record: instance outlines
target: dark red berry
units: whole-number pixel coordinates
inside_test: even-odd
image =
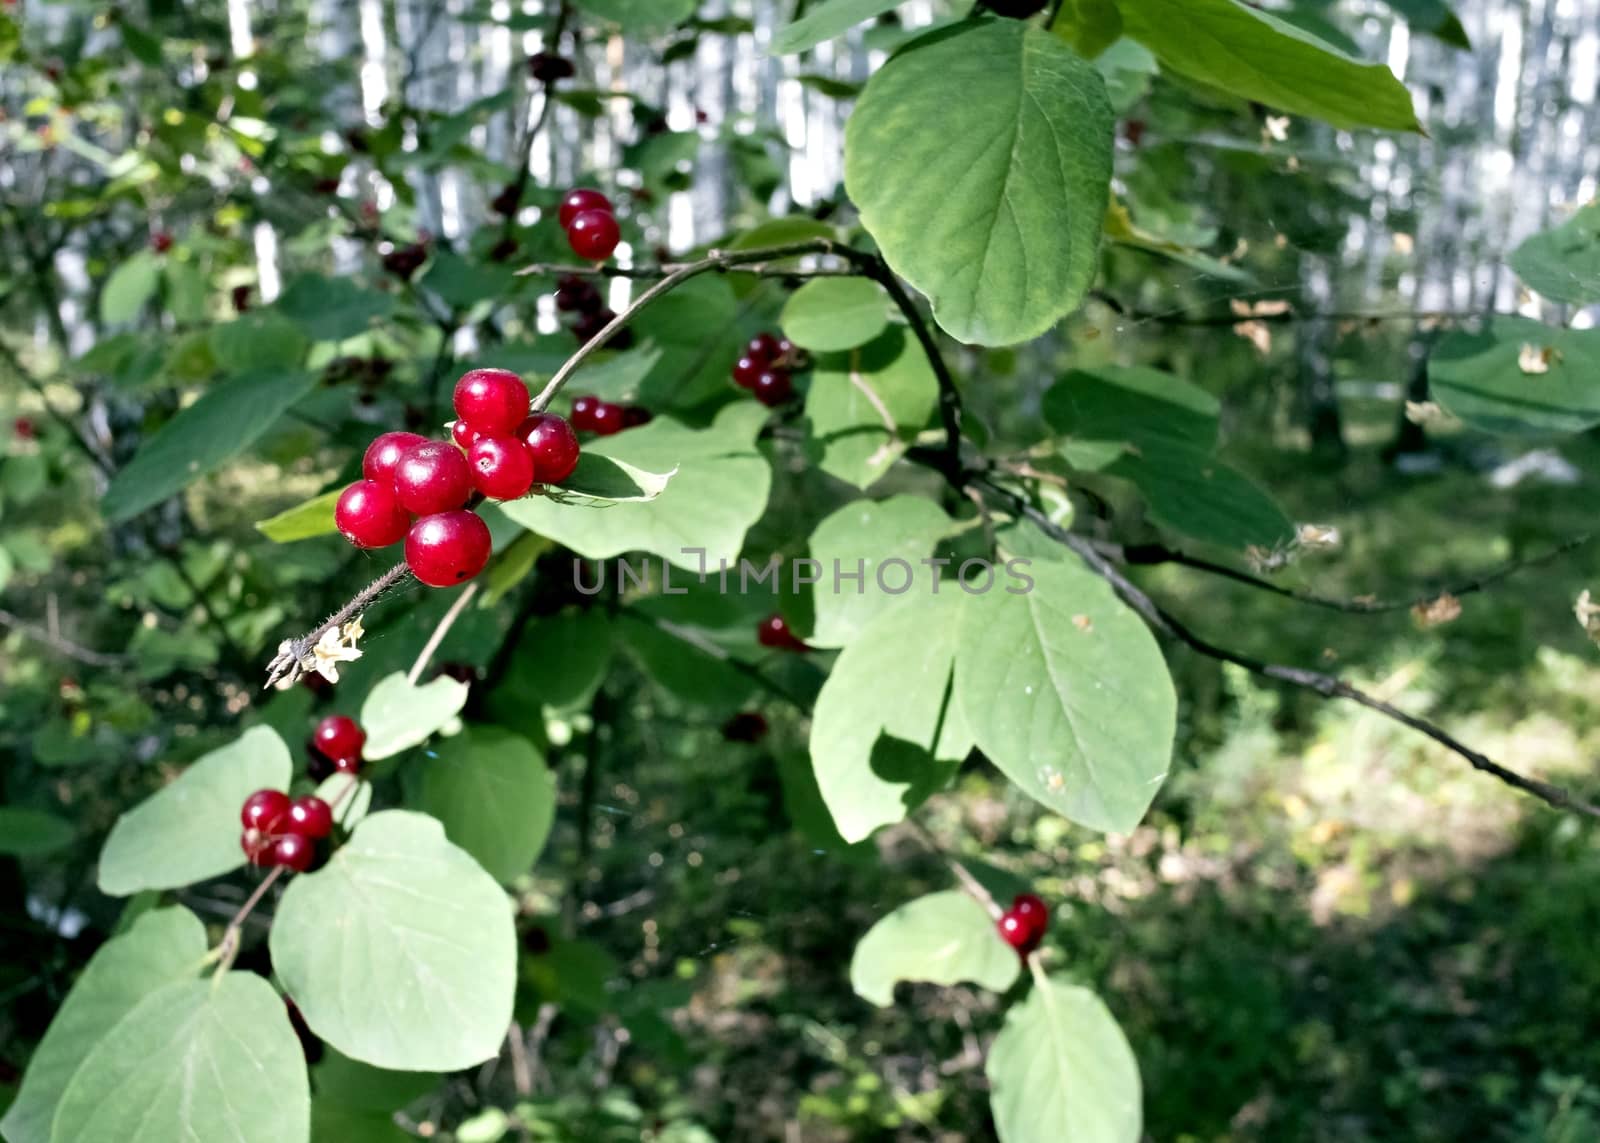
[[[564,229],[570,228],[575,217],[584,211],[598,211],[606,213],[613,213],[614,209],[610,200],[600,191],[590,188],[576,188],[571,190],[562,198],[558,210],[558,219],[560,226]]]
[[[381,260],[385,270],[404,281],[409,281],[427,260],[427,248],[425,243],[418,243],[409,246],[399,247],[384,255]]]
[[[457,449],[443,442],[427,441],[406,451],[395,471],[395,487],[400,503],[405,509],[418,515],[429,515],[458,508],[466,502],[471,492],[471,471],[463,454]]]
[[[241,314],[248,312],[251,308],[252,288],[248,285],[239,285],[232,288],[231,293],[231,301],[236,313]]]
[[[510,260],[519,250],[519,244],[515,238],[507,236],[501,239],[490,249],[488,257],[492,262],[503,263]]]
[[[776,360],[780,353],[780,342],[777,336],[769,332],[764,332],[751,339],[747,346],[745,352],[747,356],[768,365]]]
[[[19,416],[12,422],[12,430],[15,438],[22,441],[34,441],[37,436],[37,428],[35,422],[30,417]]]
[[[768,407],[777,407],[792,398],[794,392],[791,376],[786,369],[765,369],[757,376],[751,390],[759,402]]]
[[[515,182],[507,185],[490,200],[490,207],[493,212],[502,216],[508,217],[516,214],[518,210],[521,196],[521,189]]]
[[[754,743],[760,741],[768,732],[768,722],[761,713],[753,711],[744,711],[736,714],[727,720],[722,729],[723,737],[728,741],[735,742]]]
[[[483,436],[473,443],[468,454],[473,486],[491,500],[517,500],[527,494],[534,480],[534,462],[526,446],[516,437]]]
[[[761,359],[747,354],[740,357],[733,367],[731,373],[734,383],[741,388],[753,391],[757,378],[767,369],[767,363]]]
[[[486,564],[491,553],[491,538],[488,528],[477,514],[462,509],[425,516],[414,524],[406,539],[405,550],[406,560],[416,578],[428,586],[447,587],[462,583],[476,576]]]
[[[453,403],[458,417],[466,421],[473,430],[486,435],[506,435],[515,429],[529,413],[529,394],[526,386],[518,375],[508,370],[493,368],[471,370],[459,379],[454,390]]]
[[[335,763],[318,748],[314,738],[307,741],[306,775],[314,782],[319,784],[335,772]],[[314,672],[307,672],[302,678],[302,684],[307,679],[314,677],[320,680],[323,685],[327,686],[326,680]]]
[[[321,719],[314,732],[313,741],[317,749],[336,764],[351,759],[359,759],[366,740],[366,734],[354,719],[343,715],[331,715]]]
[[[773,359],[775,363],[790,363],[797,355],[797,348],[794,343],[784,336],[777,339],[777,351]]]
[[[642,426],[653,420],[653,414],[647,409],[641,406],[633,405],[623,407],[623,416],[622,425],[624,429]]]
[[[247,827],[241,835],[240,846],[250,864],[261,867],[273,864],[272,858],[273,838],[261,830]]]
[[[569,244],[576,255],[585,260],[598,262],[609,259],[620,241],[620,228],[613,213],[590,210],[576,214],[567,230]]]
[[[580,446],[572,426],[565,418],[549,413],[537,413],[528,417],[518,429],[517,436],[526,446],[533,463],[535,483],[556,484],[567,478],[576,467],[580,454]]]
[[[612,435],[622,430],[624,426],[624,408],[616,403],[602,401],[596,405],[591,416],[592,430],[596,435],[605,436]]]
[[[363,759],[358,755],[353,757],[336,759],[333,762],[333,768],[336,772],[358,774],[363,766]]]
[[[1050,909],[1043,899],[1032,893],[1021,893],[1014,898],[1010,911],[1032,924],[1038,926],[1041,931],[1048,928]]]
[[[312,840],[324,838],[331,832],[333,824],[332,810],[328,803],[319,797],[309,795],[294,799],[288,806],[285,828],[291,832]]]
[[[479,431],[473,428],[463,419],[457,419],[450,424],[450,431],[453,442],[464,451],[469,450],[472,444],[483,434]]]
[[[580,344],[586,344],[598,335],[617,317],[616,313],[608,308],[603,307],[597,310],[581,314],[572,327],[572,331]],[[624,327],[611,336],[608,344],[611,348],[619,350],[626,349],[632,344],[631,331]]]
[[[273,842],[270,852],[270,860],[272,864],[285,867],[298,872],[303,872],[309,868],[315,856],[315,845],[312,839],[297,833],[288,833],[279,837]]]
[[[365,452],[362,468],[366,479],[393,485],[395,470],[402,456],[413,447],[427,442],[427,438],[414,433],[396,431],[382,434],[373,440]]]
[[[575,76],[575,67],[571,60],[556,54],[541,51],[528,57],[527,65],[530,76],[541,83],[553,83]]]
[[[395,543],[403,538],[410,526],[410,517],[401,504],[393,486],[371,480],[361,480],[348,485],[336,503],[335,520],[339,532],[352,544],[363,549],[382,548]]]
[[[1002,938],[1022,956],[1026,956],[1035,950],[1041,942],[1045,931],[1044,925],[1020,914],[1014,908],[1002,914],[997,923],[997,929]]]
[[[246,829],[253,829],[271,833],[290,809],[291,803],[286,793],[273,789],[261,789],[251,794],[243,803],[240,813],[241,822]]]
[[[581,278],[568,275],[559,280],[555,296],[555,303],[558,311],[566,313],[586,313],[593,312],[603,307],[604,302],[599,290],[591,283]]]
[[[161,230],[153,233],[150,238],[150,246],[157,253],[167,253],[174,244],[174,237],[169,231]]]
[[[330,196],[337,194],[341,184],[341,179],[337,177],[326,177],[315,180],[312,184],[313,191],[319,194]]]
[[[603,402],[597,397],[590,395],[579,395],[572,401],[571,426],[574,430],[593,432],[595,412]]]
[[[757,629],[757,638],[760,645],[774,649],[802,652],[810,650],[805,643],[795,635],[782,615],[773,614],[760,622]]]

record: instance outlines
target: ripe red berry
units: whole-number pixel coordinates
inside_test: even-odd
[[[240,846],[250,864],[260,867],[272,865],[271,853],[273,845],[273,839],[263,831],[252,828],[246,828],[241,835]]]
[[[314,731],[313,742],[317,749],[336,764],[351,759],[359,759],[366,740],[366,734],[355,720],[343,715],[330,715],[321,720]]]
[[[759,358],[747,354],[739,358],[733,367],[731,373],[734,383],[742,389],[753,390],[758,376],[767,369],[767,363]]]
[[[603,402],[597,397],[585,394],[574,397],[570,421],[572,428],[578,431],[594,431],[594,419],[596,411]]]
[[[612,435],[622,430],[624,426],[624,408],[616,403],[602,401],[596,405],[590,417],[591,429],[596,435],[605,436]]]
[[[383,433],[372,441],[363,457],[363,473],[366,479],[393,485],[395,470],[402,456],[413,447],[427,442],[427,438],[414,433],[395,431]]]
[[[600,191],[590,188],[575,188],[567,193],[562,199],[558,209],[558,219],[560,226],[564,229],[570,228],[574,219],[577,215],[586,211],[598,211],[612,214],[614,209],[609,199]]]
[[[757,629],[758,643],[764,647],[789,651],[808,651],[809,647],[793,633],[784,617],[778,614],[773,614],[760,622]]]
[[[780,341],[777,336],[769,332],[763,332],[755,337],[748,343],[745,351],[746,355],[765,364],[769,364],[776,360],[781,351]]]
[[[37,438],[37,428],[35,423],[30,417],[20,416],[15,418],[12,424],[13,437],[21,441],[31,441]]]
[[[527,418],[517,431],[517,436],[526,445],[534,467],[534,481],[541,484],[556,484],[567,478],[576,467],[580,454],[580,446],[573,428],[564,417],[548,413],[536,413]]]
[[[483,436],[473,443],[468,454],[473,486],[487,497],[494,500],[514,500],[526,495],[534,480],[535,470],[532,456],[522,441],[510,436]]]
[[[272,789],[261,789],[251,794],[241,806],[240,817],[243,827],[270,833],[290,807],[290,800],[285,793]]]
[[[620,229],[615,216],[608,212],[589,210],[576,215],[567,229],[569,245],[577,256],[588,261],[603,261],[609,258],[620,241]]]
[[[593,312],[603,307],[604,302],[600,292],[593,284],[581,278],[569,275],[559,280],[555,296],[555,303],[558,311],[565,313],[584,313]]]
[[[332,810],[328,803],[319,797],[309,795],[294,799],[288,806],[285,829],[311,840],[323,839],[331,832],[333,824]]]
[[[465,458],[459,450],[442,442],[427,441],[406,451],[395,471],[395,487],[400,503],[405,509],[418,515],[429,515],[458,508],[466,502],[471,490],[471,470]]]
[[[1037,895],[1030,893],[1021,893],[1014,898],[1010,911],[1026,921],[1039,927],[1041,932],[1048,928],[1050,914],[1048,905]]]
[[[603,307],[597,310],[581,314],[572,327],[572,332],[580,344],[586,344],[593,339],[618,316],[612,309]],[[610,336],[608,343],[610,348],[620,351],[629,348],[632,343],[632,333],[628,328],[623,327]]]
[[[473,442],[477,440],[482,434],[477,430],[473,428],[464,419],[458,419],[450,423],[450,431],[453,442],[464,451],[469,450]]]
[[[386,547],[402,539],[410,526],[410,517],[401,504],[393,487],[373,480],[360,480],[349,485],[338,499],[335,512],[336,527],[349,542],[360,548],[367,549]]]
[[[462,583],[474,577],[483,569],[491,553],[491,538],[488,528],[477,514],[462,509],[425,516],[413,525],[406,539],[405,550],[406,560],[416,578],[428,586],[447,587]]]
[[[791,376],[785,369],[767,369],[758,374],[751,388],[754,395],[766,407],[776,407],[791,399],[794,393]]]
[[[315,855],[315,844],[309,837],[296,833],[288,833],[279,837],[273,842],[270,853],[270,860],[272,864],[285,867],[298,872],[304,872],[310,867]]]
[[[624,429],[642,426],[653,420],[653,414],[646,408],[636,405],[629,405],[623,407],[623,421],[622,425]]]
[[[357,755],[352,757],[333,759],[333,767],[336,772],[358,774],[363,767],[363,759]]]
[[[486,368],[472,370],[463,375],[456,384],[453,400],[456,413],[471,429],[486,435],[508,435],[529,413],[529,394],[526,386],[517,374],[504,369]]]
[[[157,253],[167,253],[174,244],[174,236],[169,232],[162,229],[153,233],[150,238],[150,246]]]

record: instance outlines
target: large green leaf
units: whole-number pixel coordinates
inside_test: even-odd
[[[924,574],[904,601],[877,616],[846,648],[835,663],[817,699],[812,720],[810,752],[818,786],[841,836],[848,842],[860,841],[882,825],[896,823],[947,781],[972,744],[949,694],[952,662],[956,652],[962,599],[960,587],[946,581],[934,595],[932,581]]]
[[[369,761],[386,758],[420,744],[450,723],[465,705],[469,689],[468,685],[447,676],[440,676],[422,685],[411,684],[404,673],[395,672],[376,683],[363,703],[360,722],[368,736],[362,753]]]
[[[211,327],[208,337],[211,350],[218,366],[225,371],[238,372],[272,366],[292,368],[300,364],[309,342],[294,322],[272,310],[257,310]]]
[[[789,297],[781,313],[780,323],[785,335],[798,346],[817,352],[838,352],[864,345],[883,332],[889,322],[889,301],[881,286],[869,279],[849,277],[823,277],[805,283]]]
[[[1024,792],[1072,821],[1103,831],[1128,832],[1140,821],[1167,773],[1175,729],[1176,699],[1163,657],[1146,625],[1117,599],[1105,581],[1074,561],[1031,565],[1032,587],[997,586],[963,601],[953,697],[978,747]]]
[[[283,740],[269,727],[257,726],[245,731],[236,741],[197,760],[171,783],[117,819],[100,855],[98,881],[101,892],[121,897],[146,889],[173,889],[225,874],[245,864],[239,841],[239,808],[250,793],[263,788],[286,790],[292,775],[293,764]]]
[[[698,0],[580,0],[579,7],[592,15],[618,24],[626,31],[652,31],[667,28],[686,19],[694,12]]]
[[[174,907],[144,913],[126,933],[105,943],[90,960],[61,1005],[31,1057],[18,1094],[0,1122],[0,1134],[10,1143],[47,1143],[57,1104],[78,1066],[107,1032],[148,994],[172,982],[194,976],[206,951],[206,933],[200,921],[186,909]]]
[[[933,501],[925,496],[900,495],[878,502],[865,500],[848,503],[818,523],[809,540],[810,556],[820,564],[819,581],[813,586],[814,630],[806,642],[821,648],[840,648],[853,641],[875,616],[911,592],[931,591],[937,569],[919,562],[929,557],[936,543],[953,527],[949,516]]]
[[[269,936],[273,967],[313,1031],[346,1055],[384,1069],[454,1071],[496,1056],[511,1020],[517,951],[511,905],[498,885],[462,850],[450,843],[438,821],[418,813],[387,811],[366,817],[322,870],[293,878],[282,899]]]
[[[1015,20],[976,20],[930,33],[904,48],[872,77],[846,127],[846,183],[866,225],[892,267],[931,299],[938,323],[959,340],[994,346],[1022,342],[1041,334],[1080,303],[1095,274],[1111,169],[1113,117],[1099,72],[1048,31]]]
[[[1210,450],[1216,440],[1220,406],[1216,399],[1200,387],[1170,374],[1146,368],[1105,366],[1092,371],[1073,370],[1044,394],[1042,412],[1053,429],[1085,441],[1133,441],[1143,446],[1152,441],[1173,441]]]
[[[991,1104],[1000,1143],[1138,1143],[1142,1130],[1142,1093],[1137,1061],[1121,1029],[1097,995],[1058,976],[1040,980],[1024,1002],[1012,1008],[989,1053],[986,1069],[991,1088]]]
[[[617,503],[651,501],[661,495],[676,472],[675,468],[665,472],[648,472],[618,459],[589,450],[581,453],[576,469],[558,486],[551,486],[542,494],[560,503],[602,507]]]
[[[268,369],[241,374],[213,388],[159,429],[110,483],[101,506],[109,521],[122,521],[171,496],[195,480],[217,469],[265,433],[288,408],[308,393],[315,384],[314,374]]]
[[[1582,208],[1563,224],[1535,235],[1524,241],[1510,257],[1510,265],[1531,289],[1549,299],[1581,305],[1600,303],[1600,202],[1593,202]]]
[[[773,54],[782,55],[802,52],[843,34],[853,27],[896,7],[902,0],[824,0],[809,7],[800,18],[782,28],[773,38],[771,48]]]
[[[1126,34],[1150,48],[1168,71],[1280,110],[1320,119],[1339,127],[1421,131],[1408,91],[1385,65],[1353,59],[1306,32],[1266,12],[1234,0],[1119,0]]]
[[[1428,33],[1451,46],[1471,51],[1472,44],[1460,19],[1454,10],[1441,0],[1388,0],[1389,6],[1407,20],[1414,28]]]
[[[366,333],[377,320],[387,316],[394,307],[393,298],[386,294],[361,287],[349,277],[327,277],[315,274],[303,274],[291,281],[275,304],[275,309],[293,322],[312,340],[340,341]]]
[[[337,532],[335,520],[336,505],[344,489],[338,488],[319,495],[256,523],[255,528],[269,539],[277,543],[287,543]]]
[[[154,295],[159,285],[161,274],[161,261],[149,250],[141,250],[131,256],[113,271],[103,287],[100,297],[100,314],[103,324],[114,325],[131,321]]]
[[[110,1030],[76,1072],[61,1099],[52,1130],[52,1143],[173,1143],[180,1140],[227,1140],[233,1143],[307,1143],[310,1137],[310,1100],[303,1051],[278,994],[263,978],[247,972],[229,972],[219,979],[177,981],[149,995]]]
[[[891,467],[929,419],[938,401],[937,382],[921,348],[902,326],[893,326],[867,345],[844,353],[823,355],[816,360],[806,398],[810,450],[822,470],[861,489],[871,485]]]
[[[710,427],[696,432],[664,416],[624,433],[600,439],[586,447],[599,455],[612,457],[648,473],[677,471],[660,495],[649,501],[624,502],[600,509],[535,497],[503,505],[506,515],[523,526],[597,560],[632,551],[653,552],[681,568],[702,571],[702,557],[714,573],[720,559],[735,564],[746,532],[764,511],[772,476],[767,461],[755,448],[755,437],[766,411],[752,403],[741,402],[724,407]]]
[[[1454,333],[1440,341],[1429,362],[1430,392],[1443,407],[1472,426],[1494,433],[1515,434],[1577,433],[1600,423],[1600,330],[1556,329],[1525,318],[1496,318],[1480,334]]]
[[[71,822],[48,812],[24,807],[0,806],[0,855],[30,857],[54,852],[70,844],[76,834]]]
[[[645,674],[656,684],[681,701],[696,706],[707,707],[720,713],[732,713],[741,707],[755,690],[755,683],[735,665],[725,650],[691,630],[664,630],[630,608],[621,613],[629,621],[620,629],[628,649],[638,660]]]
[[[476,727],[447,741],[423,763],[416,807],[440,820],[450,840],[470,854],[482,867],[502,882],[510,882],[528,871],[543,849],[553,823],[556,799],[554,774],[528,739],[496,728]]]
[[[1270,550],[1293,539],[1295,527],[1275,501],[1247,477],[1204,450],[1166,443],[1121,455],[1099,469],[1101,473],[1129,481],[1141,492],[1152,518],[1164,527],[1209,543],[1241,549],[1253,546]]]
[[[995,992],[1005,992],[1015,981],[1022,965],[1017,952],[1000,937],[995,922],[979,902],[963,891],[941,891],[913,900],[879,920],[856,945],[850,968],[851,986],[858,995],[881,1008],[893,1004],[894,985],[903,980],[944,985],[971,982]]]

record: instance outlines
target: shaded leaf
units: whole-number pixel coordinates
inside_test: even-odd
[[[436,755],[423,762],[416,807],[441,821],[448,837],[500,881],[509,883],[529,870],[543,849],[553,823],[555,808],[555,776],[529,740],[493,727],[475,727],[442,743]]]
[[[930,556],[937,541],[952,529],[952,521],[936,503],[924,496],[900,495],[878,502],[863,500],[844,505],[819,523],[809,539],[810,556],[822,565],[819,582],[813,586],[814,622],[808,644],[824,648],[840,648],[855,640],[875,616],[909,593],[931,593],[938,568],[919,563]]]
[[[909,902],[879,920],[856,945],[850,968],[851,985],[856,993],[873,1004],[885,1008],[893,1003],[894,986],[902,980],[947,985],[969,982],[998,993],[1008,990],[1019,975],[1021,962],[1017,952],[1000,937],[994,920],[977,900],[965,892],[953,890],[933,893]]]
[[[1429,361],[1430,394],[1448,411],[1474,427],[1490,432],[1514,435],[1576,433],[1600,423],[1600,331],[1552,328],[1524,318],[1495,318],[1480,334],[1452,333],[1441,340]],[[1530,348],[1544,371],[1530,373],[1522,363]]]
[[[72,823],[54,814],[30,808],[0,805],[0,855],[28,857],[43,855],[62,849],[71,843],[76,833]]]
[[[937,383],[924,353],[903,327],[893,325],[871,343],[845,353],[821,355],[815,362],[805,404],[810,444],[822,470],[861,489],[871,485],[889,469],[931,417],[938,400]]]

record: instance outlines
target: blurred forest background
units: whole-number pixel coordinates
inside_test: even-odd
[[[316,695],[261,696],[259,668],[280,638],[323,614],[371,572],[328,543],[274,546],[251,525],[327,487],[375,426],[422,417],[440,361],[482,356],[536,373],[572,351],[548,296],[513,290],[509,269],[553,252],[492,209],[529,133],[525,57],[547,45],[552,11],[495,0],[237,0],[119,6],[18,0],[0,20],[0,745],[4,802],[52,811],[71,826],[48,846],[0,858],[0,1105],[76,970],[119,920],[85,881],[105,828],[160,772],[262,718],[299,740]],[[933,833],[1063,904],[1052,939],[1060,962],[1098,986],[1127,1031],[1143,1069],[1151,1139],[1600,1141],[1600,855],[1593,830],[1521,797],[1371,713],[1277,688],[1180,651],[1172,662],[1183,702],[1175,774],[1136,833],[1106,839],[1064,823],[977,768],[930,804]],[[1410,597],[1588,534],[1600,462],[1593,433],[1531,449],[1404,414],[1426,391],[1425,349],[1453,321],[1487,311],[1572,319],[1522,291],[1505,255],[1595,196],[1600,175],[1600,0],[1461,0],[1458,26],[1425,23],[1434,5],[1301,1],[1284,11],[1323,39],[1391,66],[1412,88],[1427,137],[1345,133],[1178,88],[1127,41],[1102,60],[1120,116],[1117,195],[1146,238],[1110,249],[1096,299],[1052,336],[1018,351],[959,351],[968,406],[997,438],[1036,437],[1039,397],[1067,365],[1145,362],[1189,377],[1222,399],[1227,450],[1300,520],[1338,528],[1340,547],[1297,563],[1284,582],[1332,596]],[[623,711],[593,787],[565,781],[554,845],[524,892],[552,915],[542,983],[564,1000],[537,1065],[552,1138],[631,1138],[966,1139],[988,1132],[979,1038],[993,1030],[998,1000],[978,989],[914,987],[909,1004],[876,1011],[849,991],[849,953],[874,918],[947,877],[905,829],[874,838],[881,862],[792,826],[805,738],[798,714],[760,702],[773,732],[757,745],[723,740],[724,699],[665,692],[621,652],[572,669],[574,696],[604,692]],[[627,263],[692,249],[776,215],[840,209],[844,116],[870,65],[917,27],[964,7],[920,2],[797,59],[763,50],[794,1],[705,0],[692,21],[655,36],[621,37],[575,20],[562,47],[579,71],[528,150],[531,206],[600,170],[633,191]],[[1318,611],[1171,568],[1148,573],[1194,623],[1280,662],[1334,665],[1525,770],[1592,785],[1600,668],[1572,601],[1600,578],[1600,546],[1587,546],[1469,597],[1453,623]],[[302,270],[381,282],[383,255],[427,233],[449,323],[392,281],[393,324],[341,344],[342,373],[217,477],[135,521],[98,526],[103,477],[48,409],[63,409],[110,465],[176,405],[175,387],[208,368],[191,336],[223,305],[265,306]],[[399,598],[337,693],[341,710],[417,649],[443,606],[416,588]],[[507,617],[485,610],[455,627],[438,659],[482,668]],[[224,920],[247,889],[242,882],[184,898],[207,917]],[[760,527],[779,538],[813,491],[802,479]],[[470,1106],[471,1088],[430,1095],[407,1113],[426,1123],[435,1099]],[[553,629],[538,653],[585,658]]]

